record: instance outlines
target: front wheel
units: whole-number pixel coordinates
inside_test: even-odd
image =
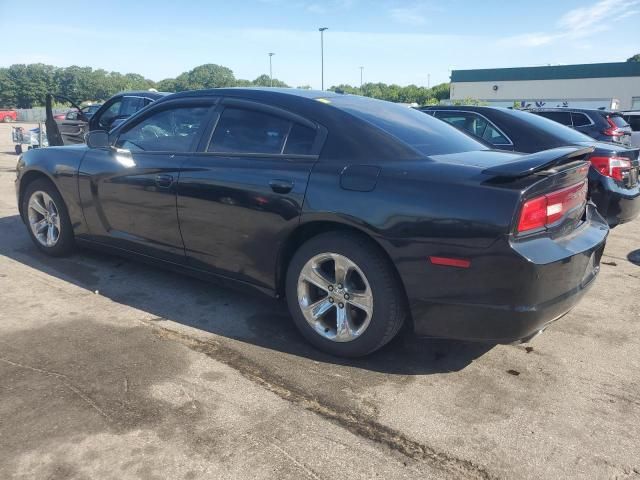
[[[403,291],[389,261],[371,240],[356,234],[337,232],[327,232],[311,239],[300,247],[289,264],[286,282],[286,292],[289,309],[298,328],[305,337],[319,349],[338,356],[353,357],[364,356],[380,348],[391,340],[398,332],[406,317],[406,303]]]
[[[9,116],[5,116],[3,120],[5,124],[6,123],[9,123],[13,121],[13,118]]]
[[[56,188],[48,179],[40,178],[28,184],[23,196],[22,212],[32,240],[40,250],[51,256],[61,256],[69,253],[74,245],[74,234],[65,203]]]

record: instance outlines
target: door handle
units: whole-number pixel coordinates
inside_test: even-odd
[[[173,182],[173,176],[164,174],[160,174],[162,175],[157,175],[155,178],[155,182],[157,186],[162,188],[166,188],[170,187]]]
[[[271,189],[276,193],[284,194],[288,193],[292,190],[294,185],[292,181],[279,179],[274,179],[269,182]]]

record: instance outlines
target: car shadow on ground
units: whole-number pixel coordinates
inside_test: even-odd
[[[41,252],[33,245],[18,215],[0,218],[0,254],[33,268],[123,304],[148,313],[157,321],[168,320],[209,332],[224,337],[320,362],[353,367],[377,372],[404,375],[420,375],[460,371],[495,345],[479,343],[417,338],[406,328],[389,344],[374,354],[358,359],[344,359],[325,354],[310,346],[296,329],[284,303],[258,294],[213,284],[156,267],[87,249],[80,249],[73,255],[63,258],[51,258]]]
[[[633,264],[640,266],[640,248],[636,250],[632,251],[627,255],[627,259]]]

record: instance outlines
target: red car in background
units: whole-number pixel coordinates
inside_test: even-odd
[[[5,123],[13,122],[17,121],[17,112],[14,110],[4,109],[0,109],[0,121],[1,121]]]

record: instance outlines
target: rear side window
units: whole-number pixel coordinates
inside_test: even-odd
[[[574,127],[582,127],[587,126],[592,124],[592,123],[589,117],[583,113],[573,112],[572,111],[571,115]]]
[[[315,130],[298,124],[284,118],[255,110],[231,107],[226,107],[223,112],[217,124],[209,145],[207,151],[222,153],[273,154],[307,155],[311,153],[316,134]]]
[[[483,139],[487,141],[493,145],[511,145],[512,142],[504,135],[493,125],[489,122],[482,136]]]
[[[487,146],[448,124],[415,109],[389,102],[356,96],[345,95],[331,97],[330,104],[386,132],[424,155],[435,155],[448,154],[468,151],[487,150]]]
[[[316,135],[316,131],[310,128],[295,123],[291,125],[291,129],[287,138],[284,150],[284,154],[301,155],[307,155],[311,154]]]
[[[553,111],[549,112],[534,112],[536,114],[567,126],[572,126],[571,116],[570,112],[558,112]]]
[[[194,139],[207,116],[208,107],[176,107],[155,112],[120,135],[115,145],[133,152],[185,152],[189,151]]]
[[[457,128],[467,131],[485,140],[493,145],[510,145],[511,143],[509,139],[499,131],[497,127],[480,115],[472,112],[438,111],[435,116],[451,124]]]
[[[629,125],[622,116],[618,115],[610,115],[609,118],[617,127],[622,128],[628,127]]]

